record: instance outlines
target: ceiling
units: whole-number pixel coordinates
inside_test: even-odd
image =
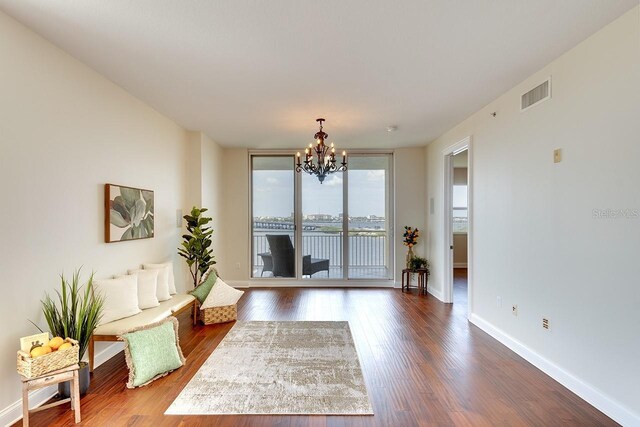
[[[316,117],[326,118],[325,129],[339,148],[385,148],[426,144],[637,4],[639,0],[407,0],[403,1],[357,0],[302,1],[298,0],[195,0],[189,1],[167,0],[0,0],[1,9],[161,112],[190,130],[201,130],[221,145],[260,148],[297,148],[311,141],[316,129]],[[399,126],[397,132],[386,132],[389,125]]]

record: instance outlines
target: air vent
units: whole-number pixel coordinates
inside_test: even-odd
[[[537,86],[529,91],[525,93],[521,96],[521,111],[527,110],[529,108],[546,100],[551,98],[551,77],[550,77],[542,83]]]
[[[543,318],[542,321],[542,327],[545,329],[549,329],[549,320],[547,318]]]

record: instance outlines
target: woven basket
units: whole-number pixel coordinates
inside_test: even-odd
[[[18,351],[17,356],[17,372],[21,375],[29,379],[39,377],[53,371],[61,369],[79,363],[79,346],[77,341],[69,338],[64,341],[74,344],[69,348],[52,352],[35,358],[33,358],[27,353],[22,351]]]
[[[205,325],[228,322],[237,320],[237,304],[232,304],[234,305],[229,305],[220,307],[216,307],[204,309],[199,309],[200,315],[200,319]]]

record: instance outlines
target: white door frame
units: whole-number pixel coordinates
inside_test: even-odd
[[[445,303],[453,303],[453,234],[452,230],[453,212],[452,190],[453,182],[453,155],[467,148],[468,154],[468,233],[467,237],[468,265],[468,316],[472,313],[473,277],[473,235],[472,231],[473,227],[472,178],[473,157],[472,136],[468,136],[442,151],[443,159],[443,181],[444,185],[443,190],[443,219],[444,223],[443,232],[443,287],[443,299]]]

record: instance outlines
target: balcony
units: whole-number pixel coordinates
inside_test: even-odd
[[[350,265],[348,272],[349,278],[356,279],[389,279],[391,275],[389,267],[391,261],[388,246],[386,232],[377,232],[368,234],[358,233],[350,233],[349,238]],[[309,254],[314,258],[329,259],[329,274],[325,271],[319,272],[313,275],[314,279],[343,279],[342,246],[343,232],[330,233],[314,232],[311,234],[303,234],[303,251],[305,255]],[[265,233],[255,233],[253,237],[253,277],[271,277],[271,272],[262,272],[263,260],[258,254],[269,252],[269,247]],[[280,234],[288,234],[293,241],[293,232],[284,232]],[[275,230],[268,234],[278,234]]]

